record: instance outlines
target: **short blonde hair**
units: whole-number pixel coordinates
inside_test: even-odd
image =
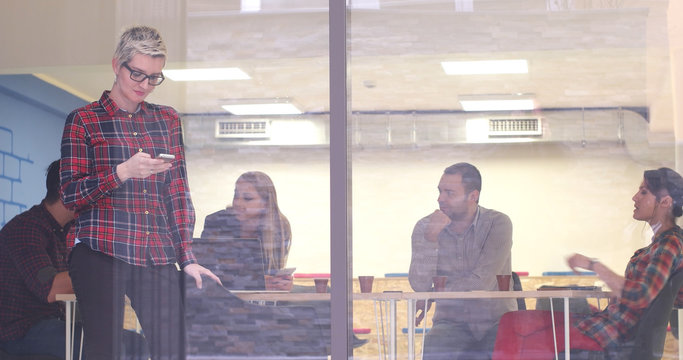
[[[135,54],[139,54],[148,55],[154,57],[161,57],[166,58],[167,50],[166,46],[158,30],[152,27],[146,26],[133,26],[126,29],[122,34],[114,54],[114,59],[121,65],[131,60]]]

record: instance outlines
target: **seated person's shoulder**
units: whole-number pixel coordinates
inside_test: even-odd
[[[214,236],[232,236],[239,231],[239,223],[233,214],[231,208],[227,208],[213,213],[206,216],[204,223],[204,227],[201,236],[203,238]]]
[[[217,211],[206,216],[205,221],[205,222],[216,221],[223,219],[228,219],[229,215],[228,209],[224,209]]]
[[[417,237],[421,238],[427,229],[430,223],[430,218],[431,214],[430,214],[418,220],[415,224],[413,228],[413,238]]]
[[[429,218],[431,214],[424,217],[423,217],[416,222],[415,227],[423,227],[429,224]]]
[[[502,212],[492,209],[485,208],[480,206],[480,212],[481,216],[486,216],[494,220],[495,222],[496,220],[503,221],[508,221],[509,223],[510,219],[509,216]]]
[[[512,222],[508,215],[499,211],[480,207],[480,219],[484,218],[489,220],[493,227],[497,228],[506,229],[510,229],[511,231],[512,226]]]
[[[8,222],[5,226],[0,229],[0,238],[4,239],[21,240],[23,241],[29,233],[34,233],[40,231],[47,231],[46,228],[45,221],[38,217],[36,215],[35,209],[30,209],[34,211],[26,211],[17,215]]]

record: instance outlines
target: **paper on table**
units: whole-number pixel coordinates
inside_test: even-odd
[[[540,286],[537,290],[541,291],[552,290],[581,290],[596,291],[600,291],[603,289],[599,286],[588,286],[570,285],[562,286],[542,285],[544,286]]]

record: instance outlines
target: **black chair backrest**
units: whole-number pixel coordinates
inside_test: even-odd
[[[679,291],[683,285],[683,270],[679,270],[672,275],[667,282],[664,287],[647,309],[641,318],[637,326],[636,333],[633,342],[634,347],[629,358],[633,360],[661,359],[663,352],[669,318],[676,298]]]
[[[515,272],[514,271],[510,274],[512,275],[513,283],[513,291],[523,291],[522,285],[521,282],[519,275]],[[526,310],[526,306],[525,299],[523,298],[518,298],[517,301],[518,306],[518,310]]]
[[[678,309],[673,309],[670,317],[669,324],[671,332],[675,339],[678,339]]]

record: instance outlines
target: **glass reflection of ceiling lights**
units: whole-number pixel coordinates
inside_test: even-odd
[[[237,99],[229,101],[226,104],[222,105],[222,108],[234,115],[295,115],[302,114],[302,111],[290,100],[286,98],[275,98],[271,99]]]
[[[261,10],[261,0],[241,0],[240,5],[240,11],[243,12],[257,12]]]
[[[490,95],[459,95],[458,99],[464,111],[510,111],[533,110],[535,107],[535,100],[533,94],[492,94]]]
[[[441,63],[443,69],[447,75],[477,75],[500,74],[524,74],[528,73],[528,64],[527,60],[521,59],[514,59],[510,60],[493,60],[471,61],[445,61]]]
[[[472,12],[474,11],[473,6],[473,0],[454,0],[455,4],[455,11],[458,12]]]
[[[252,78],[248,74],[239,68],[235,67],[228,67],[224,68],[202,68],[180,69],[171,69],[163,70],[164,76],[174,81],[205,81],[228,80],[247,80]]]
[[[351,7],[353,9],[371,9],[376,10],[380,9],[380,1],[378,0],[347,0],[346,5]]]

